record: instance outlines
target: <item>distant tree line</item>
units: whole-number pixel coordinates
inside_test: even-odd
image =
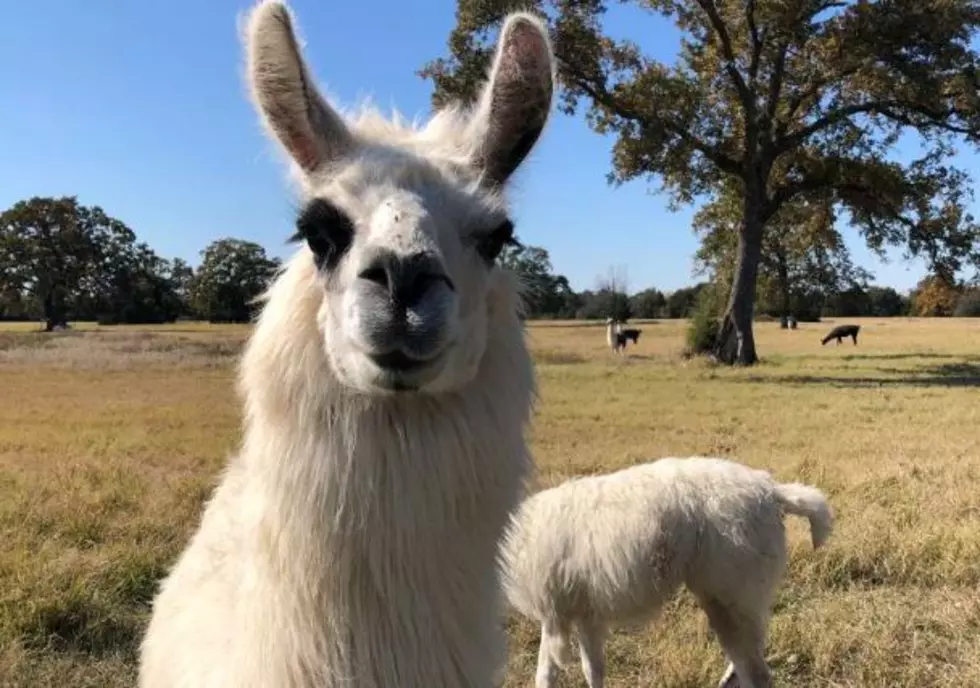
[[[43,320],[48,331],[65,325],[72,320],[93,320],[105,324],[128,323],[164,323],[187,317],[218,322],[247,322],[256,308],[252,301],[265,289],[279,264],[278,259],[269,257],[259,244],[226,237],[213,242],[202,252],[202,264],[195,269],[180,259],[166,260],[137,238],[135,233],[122,222],[107,215],[99,206],[82,206],[75,197],[46,198],[36,197],[19,202],[0,214],[0,320]]]
[[[980,317],[980,285],[972,285],[935,275],[927,276],[908,294],[903,294],[891,287],[868,284],[870,273],[852,265],[844,250],[836,245],[831,252],[822,244],[813,244],[809,258],[803,250],[796,258],[787,257],[788,270],[773,269],[773,279],[760,279],[756,301],[756,317],[777,319],[788,313],[800,321],[817,321],[822,317],[858,317],[935,316]],[[662,291],[652,287],[629,294],[623,278],[612,273],[597,280],[596,289],[575,292],[566,277],[554,272],[547,250],[534,246],[509,247],[500,260],[519,274],[524,285],[528,317],[532,319],[676,319],[693,317],[702,302],[702,292],[714,285],[727,294],[721,270],[708,270],[710,279],[673,291]]]
[[[19,202],[0,214],[0,320],[42,320],[48,330],[82,319],[106,324],[171,322],[181,318],[223,322],[247,322],[255,315],[255,298],[265,290],[280,264],[257,243],[231,238],[219,238],[201,251],[201,264],[195,269],[179,258],[169,260],[158,255],[122,222],[106,214],[99,206],[82,206],[75,197],[33,198]],[[938,274],[925,277],[908,296],[891,288],[868,285],[869,274],[853,266],[839,244],[808,242],[768,265],[757,287],[756,315],[777,317],[790,312],[800,321],[816,320],[823,316],[980,316],[980,289]],[[576,292],[566,277],[555,272],[546,249],[535,246],[509,246],[498,260],[521,276],[529,319],[675,319],[692,317],[709,300],[701,297],[708,287],[725,288],[731,265],[728,235],[719,233],[720,241],[705,241],[698,260],[710,279],[671,292],[650,288],[630,294],[625,278],[614,270],[597,280],[595,288]]]

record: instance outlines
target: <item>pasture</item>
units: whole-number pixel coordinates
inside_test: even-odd
[[[783,331],[774,323],[756,324],[762,365],[734,371],[682,358],[683,322],[643,322],[640,343],[618,358],[607,349],[602,324],[534,323],[528,331],[537,362],[541,396],[532,433],[540,485],[661,456],[703,454],[732,457],[771,470],[782,481],[803,480],[824,489],[837,512],[837,528],[825,550],[812,552],[803,520],[789,518],[792,560],[775,609],[767,652],[778,686],[885,688],[980,685],[980,320],[850,319],[863,325],[858,346],[818,343],[834,321]],[[137,646],[155,586],[195,528],[200,509],[239,433],[239,402],[234,390],[236,358],[249,328],[184,324],[167,327],[79,328],[42,336],[31,323],[0,328],[0,686],[133,686]],[[656,625],[639,633],[617,632],[609,643],[608,686],[713,687],[725,665],[702,615],[685,593]],[[533,678],[538,628],[512,618],[508,687],[527,686]],[[562,685],[582,685],[576,666]]]

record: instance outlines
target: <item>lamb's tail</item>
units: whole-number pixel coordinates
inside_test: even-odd
[[[830,535],[833,525],[834,516],[827,500],[823,493],[816,488],[798,483],[778,484],[775,489],[779,501],[786,512],[799,516],[808,518],[810,524],[812,541],[814,549],[818,548],[824,544]]]

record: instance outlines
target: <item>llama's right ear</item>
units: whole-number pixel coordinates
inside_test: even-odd
[[[478,102],[471,122],[472,134],[477,140],[477,165],[482,168],[485,181],[494,186],[503,185],[530,152],[540,135],[550,113],[554,87],[554,57],[546,25],[534,15],[523,12],[509,14],[503,23],[488,81]]]
[[[247,72],[253,99],[267,126],[303,170],[308,173],[349,154],[354,146],[354,138],[342,119],[325,101],[316,88],[300,53],[288,8],[280,1],[264,0],[250,12],[246,30]]]

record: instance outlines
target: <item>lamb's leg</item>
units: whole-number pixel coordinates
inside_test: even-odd
[[[537,668],[535,680],[535,688],[550,688],[556,680],[557,668],[548,651],[545,639],[543,635],[540,641]]]
[[[581,665],[582,670],[589,688],[603,688],[605,663],[604,656],[604,644],[606,637],[606,628],[602,624],[587,622],[580,622],[577,626],[577,631]]]
[[[756,612],[737,609],[712,599],[702,601],[702,605],[708,617],[711,626],[730,661],[730,665],[719,684],[719,688],[772,688],[772,680],[770,671],[764,657],[763,649],[765,644],[766,626],[765,617]]]
[[[551,688],[557,680],[559,661],[564,663],[569,652],[567,646],[568,640],[566,631],[548,622],[543,622],[541,628],[541,634],[535,684],[535,688]]]

